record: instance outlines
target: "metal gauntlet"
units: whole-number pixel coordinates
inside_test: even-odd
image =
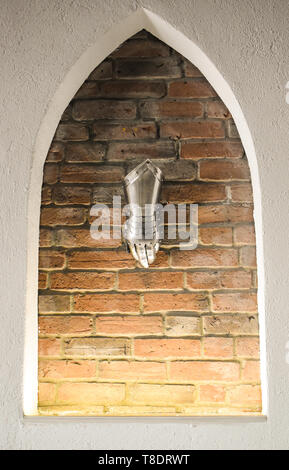
[[[160,169],[153,164],[150,160],[146,160],[139,165],[126,176],[124,180],[126,194],[129,205],[129,218],[125,223],[123,227],[123,235],[133,256],[144,268],[148,268],[150,264],[154,262],[157,253],[159,249],[160,234],[157,213],[162,177],[162,173]]]

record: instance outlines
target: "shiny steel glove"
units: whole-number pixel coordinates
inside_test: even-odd
[[[124,180],[126,193],[128,201],[129,218],[125,223],[123,227],[123,235],[133,256],[144,268],[148,268],[154,261],[159,248],[160,232],[158,225],[158,221],[157,210],[162,178],[161,170],[153,164],[149,159],[139,165],[126,176]]]
[[[160,238],[155,215],[147,217],[139,216],[135,215],[132,213],[129,219],[125,223],[123,229],[123,233],[131,253],[136,260],[145,268],[148,268],[154,261],[159,248],[159,242]]]

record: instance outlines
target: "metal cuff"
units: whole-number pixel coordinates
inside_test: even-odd
[[[154,262],[156,254],[159,249],[160,235],[156,214],[156,205],[158,204],[161,187],[162,173],[160,169],[153,164],[149,159],[139,165],[126,176],[124,180],[125,188],[130,211],[130,216],[123,226],[123,235],[133,256],[143,267],[148,268],[150,264]]]

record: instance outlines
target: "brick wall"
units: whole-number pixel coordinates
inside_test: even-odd
[[[231,115],[199,70],[170,48],[142,31],[126,42],[93,71],[63,114],[49,151],[44,169],[41,216],[39,266],[39,412],[45,414],[147,415],[185,414],[240,414],[261,412],[261,396],[259,370],[258,321],[256,297],[257,285],[252,195],[248,163]],[[138,162],[149,157],[162,169],[165,178],[161,201],[199,203],[199,242],[196,250],[183,252],[164,242],[152,267],[147,270],[138,267],[120,240],[95,240],[90,237],[90,205],[97,203],[111,204],[113,195],[123,195],[122,178]]]

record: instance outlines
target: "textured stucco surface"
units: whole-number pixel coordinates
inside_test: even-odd
[[[2,84],[0,92],[1,212],[1,337],[0,341],[1,369],[0,394],[0,449],[55,449],[164,448],[171,449],[288,448],[288,410],[289,368],[285,360],[285,344],[289,338],[288,295],[289,270],[287,261],[289,217],[288,210],[288,154],[289,139],[285,85],[288,81],[288,14],[289,4],[287,0],[141,0],[61,0],[1,0],[0,44]],[[27,247],[29,185],[37,133],[55,94],[78,59],[110,29],[136,11],[139,6],[154,12],[190,39],[206,53],[230,86],[244,113],[255,145],[261,185],[264,251],[266,336],[269,385],[269,399],[268,420],[259,423],[157,422],[53,422],[33,423],[22,421],[22,375],[24,339]],[[57,124],[57,116],[64,108],[55,113],[55,128]],[[46,139],[52,138],[53,129]]]

